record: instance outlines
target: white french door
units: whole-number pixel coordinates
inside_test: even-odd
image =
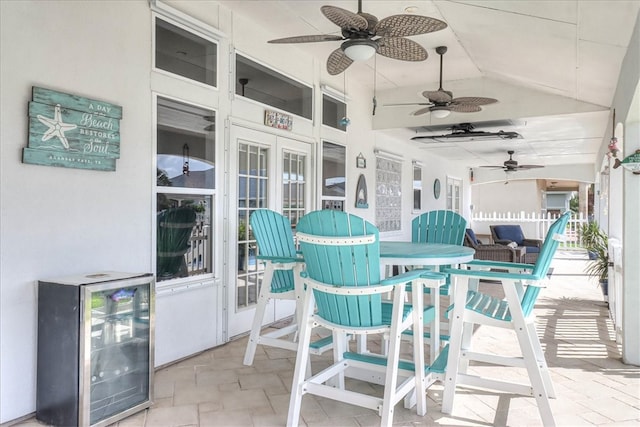
[[[229,285],[228,300],[228,338],[250,331],[262,279],[264,266],[256,261],[257,247],[249,226],[249,220],[251,213],[258,209],[266,208],[280,212],[290,218],[294,227],[298,220],[309,208],[311,200],[312,150],[311,144],[235,125],[231,127],[229,174],[229,221],[230,229],[227,248]],[[295,307],[293,301],[271,301],[265,315],[264,324],[269,324],[293,314]]]

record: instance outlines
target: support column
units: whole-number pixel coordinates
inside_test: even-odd
[[[623,227],[623,292],[622,353],[623,363],[635,365],[640,365],[640,309],[640,264],[637,259],[640,252],[640,175],[635,175],[625,169],[623,179],[624,197],[623,204],[624,208]],[[640,122],[636,121],[635,123],[627,123],[625,127],[624,140],[624,151],[625,157],[640,148]],[[633,102],[640,103],[639,98]],[[636,94],[636,98],[640,95]]]

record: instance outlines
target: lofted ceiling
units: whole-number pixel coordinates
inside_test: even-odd
[[[640,1],[555,0],[459,1],[363,0],[363,11],[381,18],[396,14],[413,13],[443,20],[449,25],[446,29],[428,34],[408,37],[427,49],[430,58],[423,62],[407,62],[390,59],[380,55],[365,62],[354,62],[338,80],[324,72],[320,79],[341,88],[344,77],[347,81],[355,79],[375,95],[378,105],[373,121],[373,128],[408,140],[415,135],[440,134],[450,125],[469,122],[486,131],[518,131],[523,139],[438,143],[419,141],[412,142],[420,148],[471,167],[500,164],[507,158],[506,150],[514,150],[518,161],[525,164],[562,165],[593,164],[611,119],[610,109],[620,70],[640,8]],[[258,23],[274,38],[318,34],[339,34],[339,28],[321,14],[320,7],[326,4],[357,12],[357,0],[291,1],[220,1],[232,11]],[[417,116],[411,114],[421,106],[392,106],[388,104],[426,102],[421,93],[426,90],[438,90],[440,60],[434,49],[438,46],[447,46],[443,69],[443,88],[453,92],[454,97],[480,96],[499,99],[498,103],[485,106],[478,113],[452,113],[446,118],[438,119],[429,114]],[[281,46],[282,50],[303,49],[323,62],[341,43],[333,41]],[[537,177],[544,177],[544,169],[540,169]]]

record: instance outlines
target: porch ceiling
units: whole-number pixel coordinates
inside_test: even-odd
[[[436,143],[414,142],[419,148],[446,158],[462,162],[469,167],[500,164],[507,158],[506,150],[515,150],[518,162],[548,165],[594,164],[599,147],[611,121],[610,108],[622,64],[640,8],[640,1],[487,1],[413,1],[409,0],[383,1],[363,0],[363,10],[380,18],[405,12],[409,6],[418,14],[442,19],[449,27],[436,33],[410,37],[428,50],[429,60],[415,63],[392,60],[379,55],[365,62],[354,63],[347,71],[346,80],[356,79],[376,95],[378,106],[373,122],[374,128],[402,138],[429,134],[425,126],[458,124],[464,122],[478,123],[477,130],[512,130],[520,133],[524,139],[457,143]],[[357,11],[357,1],[288,1],[251,1],[223,0],[223,4],[234,12],[263,25],[273,38],[307,34],[338,34],[338,28],[321,14],[320,6],[327,4]],[[444,120],[429,115],[413,116],[416,106],[392,107],[384,104],[422,102],[421,91],[438,89],[439,61],[434,49],[442,45],[449,47],[444,59],[443,87],[458,96],[484,96],[498,99],[499,103],[484,107],[479,113],[452,113]],[[283,45],[283,49],[301,49],[315,56],[323,64],[337,42]],[[337,80],[324,72],[320,79],[342,87],[342,76]],[[500,126],[482,126],[489,122]]]

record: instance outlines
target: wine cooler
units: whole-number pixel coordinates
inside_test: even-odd
[[[40,421],[55,426],[105,426],[146,408],[151,404],[153,385],[154,321],[154,277],[150,274],[136,274],[113,272],[105,272],[38,282],[38,335],[36,417]]]

